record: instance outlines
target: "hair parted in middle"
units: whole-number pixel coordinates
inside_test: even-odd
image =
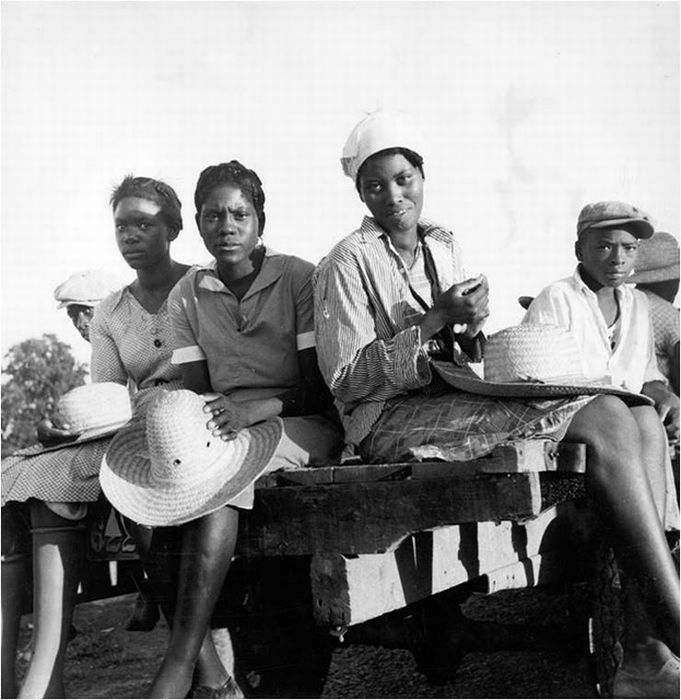
[[[235,159],[230,161],[207,167],[200,173],[195,190],[194,200],[197,214],[200,214],[201,208],[211,191],[219,186],[230,185],[239,188],[250,201],[256,211],[259,227],[259,235],[262,235],[265,224],[265,194],[262,187],[262,183],[256,172],[247,168]]]
[[[145,177],[136,177],[129,173],[113,191],[110,198],[110,204],[114,210],[121,200],[127,197],[135,197],[152,201],[160,207],[163,219],[168,227],[178,232],[183,228],[180,199],[172,187],[163,181]]]

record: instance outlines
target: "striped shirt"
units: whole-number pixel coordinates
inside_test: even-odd
[[[298,351],[314,347],[312,284],[313,265],[299,258],[266,249],[260,272],[240,300],[218,278],[215,261],[191,271],[176,285],[169,297],[170,317],[174,335],[173,364],[178,365],[190,362],[206,361],[213,390],[243,400],[276,396],[301,384]]]
[[[422,343],[418,322],[425,312],[411,292],[409,272],[384,230],[370,217],[365,217],[360,228],[337,244],[319,266],[315,277],[315,328],[320,369],[335,398],[345,429],[346,443],[355,447],[368,434],[389,399],[428,385],[432,379],[426,350]],[[443,291],[465,279],[460,247],[451,232],[422,218],[419,222],[419,232],[431,251],[440,287]]]

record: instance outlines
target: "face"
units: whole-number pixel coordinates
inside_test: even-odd
[[[126,197],[119,202],[114,211],[114,220],[118,247],[123,257],[131,268],[136,270],[146,268],[159,263],[169,257],[170,242],[176,238],[179,233],[169,228],[163,219],[161,207],[155,202],[147,199],[136,197]]]
[[[423,178],[418,168],[416,168],[401,154],[383,155],[379,154],[370,158],[363,164],[360,177],[360,195],[379,225],[389,233],[415,231],[423,206]]]
[[[209,194],[196,217],[198,227],[206,248],[217,261],[219,272],[228,279],[238,279],[253,271],[252,255],[259,242],[259,223],[257,214],[251,202],[238,187],[226,184],[214,188]]]
[[[89,306],[78,304],[68,304],[66,311],[74,326],[78,331],[83,339],[89,342],[89,335],[90,323],[94,312],[94,308]]]
[[[616,287],[626,282],[636,262],[639,244],[638,239],[628,231],[624,229],[608,229],[587,231],[576,243],[576,255],[588,273],[602,286]]]

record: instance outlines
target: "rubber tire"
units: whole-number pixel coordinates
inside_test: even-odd
[[[596,546],[592,584],[592,607],[589,622],[589,648],[598,696],[604,698],[612,698],[614,676],[621,663],[623,651],[622,642],[624,628],[622,583],[619,568],[612,548],[606,538],[602,537]]]

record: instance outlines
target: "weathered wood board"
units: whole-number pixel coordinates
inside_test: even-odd
[[[524,523],[502,522],[469,523],[445,527],[411,536],[393,552],[345,556],[339,553],[317,554],[311,560],[312,597],[315,620],[321,625],[344,627],[360,623],[481,576],[487,577],[489,591],[537,585],[561,577],[570,563],[565,550],[575,529],[569,524],[581,516],[582,504],[572,501],[551,508],[543,512],[535,519]]]

